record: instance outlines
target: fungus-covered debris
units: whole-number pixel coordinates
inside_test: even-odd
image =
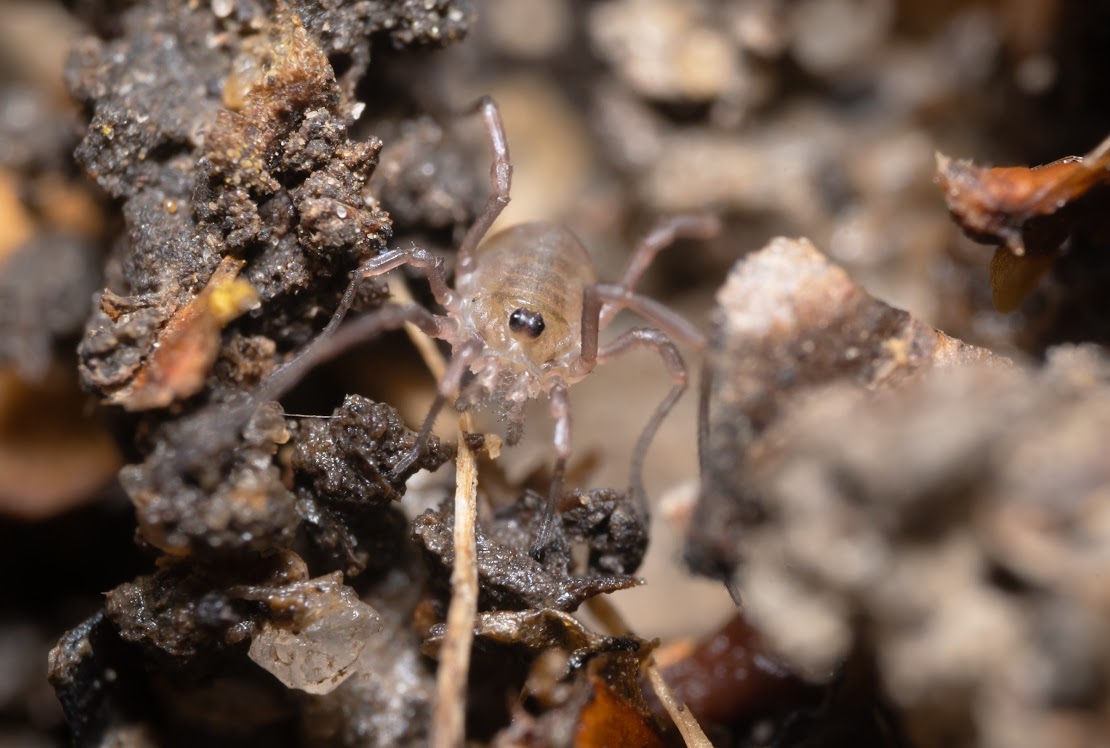
[[[870,298],[806,244],[781,240],[741,262],[720,293],[712,359],[705,483],[688,550],[704,569],[730,576],[747,614],[771,646],[811,681],[829,683],[850,657],[873,652],[879,677],[915,745],[1025,746],[1058,744],[1064,734],[1093,736],[1110,712],[1104,690],[1106,651],[1090,627],[1106,612],[1104,596],[1088,584],[1102,575],[1101,503],[1110,482],[1096,435],[1106,412],[1107,366],[1092,350],[1057,351],[1043,373],[1029,372],[951,339]]]
[[[764,522],[767,509],[751,480],[752,461],[777,445],[764,437],[789,404],[806,402],[812,393],[829,384],[844,382],[867,392],[895,386],[928,368],[990,358],[988,351],[962,343],[869,296],[842,270],[819,253],[808,241],[779,239],[737,263],[719,294],[709,361],[708,431],[703,458],[703,488],[688,538],[687,557],[702,572],[728,578],[736,567],[747,527]]]
[[[1039,279],[1054,263],[1065,244],[1103,246],[1109,229],[1106,219],[1110,179],[1110,140],[1106,140],[1084,157],[1071,157],[1043,166],[1031,168],[1021,167],[982,168],[969,161],[954,161],[941,155],[937,159],[937,181],[943,191],[952,216],[967,235],[978,242],[999,244],[992,261],[991,274],[993,300],[996,308],[1004,312],[1014,311],[1035,288]]]
[[[392,407],[357,396],[348,396],[328,419],[301,419],[294,438],[295,447],[290,463],[299,478],[308,484],[307,494],[329,507],[350,509],[399,500],[404,493],[406,480],[419,470],[433,471],[452,457],[452,450],[433,435],[429,439],[426,452],[401,475],[391,475],[392,468],[413,448],[417,433],[406,427]]]
[[[542,521],[543,499],[529,492],[514,505],[505,508],[477,531],[477,558],[481,590],[479,602],[480,609],[519,610],[533,608],[573,611],[589,597],[632,587],[639,583],[632,574],[638,566],[646,546],[646,534],[643,524],[627,494],[610,491],[571,494],[578,505],[575,510],[561,515],[561,522],[554,523],[548,552],[539,561],[530,554]],[[429,510],[415,520],[413,532],[437,564],[441,584],[444,588],[454,559],[452,542],[453,515],[449,502],[437,510]],[[571,543],[579,543],[588,550],[587,568],[575,569]]]
[[[117,248],[117,272],[108,277],[109,290],[89,323],[80,350],[85,385],[104,394],[144,388],[134,380],[159,353],[163,329],[204,295],[203,287],[221,262],[245,262],[240,276],[258,296],[263,308],[240,326],[274,339],[283,348],[304,343],[322,322],[322,309],[334,308],[348,271],[386,244],[390,232],[388,216],[363,201],[361,192],[375,165],[380,141],[353,141],[349,135],[353,103],[339,87],[327,56],[296,14],[286,8],[270,16],[217,18],[210,8],[175,1],[164,6],[132,5],[123,15],[124,35],[111,41],[87,41],[69,66],[71,89],[92,108],[92,119],[77,158],[110,194],[122,199],[128,238]],[[182,387],[167,389],[189,394],[214,356],[209,345]],[[363,308],[382,296],[381,288],[369,283],[358,302]],[[147,407],[165,405],[164,397],[138,399]],[[234,110],[225,108],[228,87],[234,88]],[[219,348],[233,336],[208,335]],[[232,63],[251,60],[250,73]]]
[[[289,439],[284,420],[278,410],[263,408],[242,428],[225,409],[215,406],[165,425],[150,455],[141,463],[124,467],[119,480],[135,505],[141,539],[172,556],[195,553],[216,555],[288,547],[298,523],[293,494],[282,481],[280,471],[274,460],[278,446]]]
[[[776,649],[816,680],[825,680],[851,651],[874,652],[883,683],[915,746],[1000,746],[1095,745],[1110,717],[1110,652],[1101,633],[1108,607],[1101,580],[1109,573],[1110,474],[1098,434],[1110,427],[1110,366],[1094,348],[1054,350],[1043,372],[979,364],[929,372],[897,389],[869,395],[845,383],[834,384],[785,412],[764,442],[778,445],[749,461],[749,484],[764,503],[763,523],[746,527],[736,579],[747,613]],[[843,423],[853,427],[845,439]]]
[[[384,570],[394,565],[408,534],[404,516],[389,504],[403,497],[406,480],[419,470],[434,470],[451,458],[452,450],[433,435],[429,439],[426,452],[400,476],[392,477],[393,467],[411,450],[417,434],[406,428],[394,408],[357,396],[349,396],[329,419],[296,419],[292,434],[294,448],[289,462],[296,479],[297,510],[312,541],[331,561],[351,574],[363,573],[369,565]]]

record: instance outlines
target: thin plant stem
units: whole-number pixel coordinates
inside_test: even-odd
[[[446,629],[440,650],[430,744],[434,748],[461,748],[465,739],[466,690],[479,591],[476,545],[477,502],[477,466],[475,456],[466,444],[465,433],[472,429],[469,413],[462,413],[458,421],[458,445],[456,463],[456,490],[454,504],[454,555],[451,583],[452,594],[448,610]],[[406,331],[429,369],[438,380],[444,376],[446,362],[434,342],[412,324],[406,324]],[[391,294],[402,304],[414,303],[411,294],[403,279],[393,277],[390,281]]]

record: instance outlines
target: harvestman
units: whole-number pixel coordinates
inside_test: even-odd
[[[680,237],[707,238],[718,232],[719,222],[712,216],[677,216],[663,222],[639,243],[619,283],[599,283],[589,254],[569,229],[543,221],[514,226],[479,244],[509,201],[512,166],[500,113],[492,98],[483,97],[475,107],[483,118],[495,157],[491,169],[492,193],[458,248],[454,289],[448,285],[443,260],[423,248],[391,249],[367,260],[354,274],[336,311],[317,339],[276,373],[257,391],[255,401],[280,393],[313,366],[367,336],[411,322],[427,335],[448,342],[453,352],[412,449],[395,465],[392,476],[399,476],[421,456],[439,411],[453,397],[460,412],[485,402],[497,408],[509,423],[507,442],[512,445],[520,436],[524,402],[546,393],[555,422],[553,478],[535,552],[541,552],[558,499],[571,447],[571,420],[567,390],[599,365],[634,348],[645,347],[657,351],[672,378],[672,388],[654,411],[637,442],[631,462],[631,487],[645,517],[648,509],[641,476],[645,454],[660,423],[687,387],[687,368],[672,339],[694,348],[704,348],[705,338],[696,327],[660,303],[633,292],[636,284],[658,252]],[[386,273],[406,264],[423,271],[444,314],[436,314],[420,306],[390,307],[340,327],[363,279]],[[622,309],[631,310],[655,326],[627,330],[609,343],[599,345],[599,331]],[[475,375],[464,383],[468,371]]]

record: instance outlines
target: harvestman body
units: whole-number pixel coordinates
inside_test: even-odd
[[[486,96],[476,105],[485,122],[494,154],[491,176],[493,192],[458,248],[454,289],[448,285],[442,260],[423,248],[391,249],[366,261],[354,274],[335,314],[315,341],[273,375],[257,394],[264,398],[282,391],[311,367],[364,337],[411,321],[429,336],[449,342],[453,353],[412,450],[393,468],[396,476],[408,469],[423,451],[438,413],[452,397],[461,411],[483,402],[493,402],[509,420],[507,440],[511,445],[519,436],[525,401],[547,394],[555,422],[554,443],[556,458],[548,503],[536,550],[541,551],[557,501],[571,447],[571,420],[567,390],[600,364],[635,347],[648,347],[658,352],[672,378],[672,389],[657,407],[637,442],[631,465],[631,486],[646,516],[647,508],[641,477],[644,456],[658,426],[687,386],[687,369],[672,339],[695,348],[705,347],[705,337],[693,325],[663,305],[633,292],[636,283],[658,252],[679,237],[707,238],[718,231],[718,220],[709,216],[681,216],[664,222],[639,243],[619,283],[598,283],[589,253],[567,228],[537,221],[512,227],[479,244],[509,200],[512,168],[500,114],[494,101]],[[390,307],[340,327],[362,279],[383,274],[405,264],[425,272],[435,299],[446,311],[441,316],[418,306]],[[655,326],[628,330],[609,343],[599,346],[599,331],[622,309],[630,309]],[[475,375],[463,385],[468,370]]]

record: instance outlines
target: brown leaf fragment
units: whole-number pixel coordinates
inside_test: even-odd
[[[949,210],[957,223],[969,237],[978,242],[1001,244],[990,267],[994,307],[1003,312],[1014,311],[1036,286],[1038,281],[1053,264],[1060,249],[1068,239],[1077,235],[1104,235],[1106,230],[1107,186],[1110,181],[1110,142],[1110,137],[1084,157],[1068,157],[1043,166],[983,168],[967,160],[953,160],[938,153],[936,180],[944,192]]]
[[[945,193],[948,206],[955,219],[970,237],[979,241],[1004,243],[1016,254],[1052,250],[1051,240],[1061,229],[1029,235],[1032,230],[1047,227],[1027,225],[1036,218],[1056,215],[1097,186],[1110,182],[1110,139],[1106,139],[1085,157],[1068,157],[1040,167],[1006,167],[982,168],[967,160],[954,161],[941,154],[937,155],[937,182]]]
[[[112,393],[106,401],[133,411],[164,407],[177,400],[191,396],[203,388],[208,371],[218,355],[221,330],[227,323],[257,304],[257,295],[249,283],[236,276],[245,263],[233,257],[224,257],[203,289],[189,302],[175,311],[157,337],[150,354],[127,386]]]
[[[645,657],[652,650],[652,644],[632,635],[615,637],[598,634],[587,628],[571,614],[553,608],[516,611],[496,611],[479,613],[475,622],[475,636],[493,643],[518,646],[537,654],[553,648],[570,653],[571,664],[581,664],[593,656],[608,652],[635,652],[638,657]],[[425,644],[426,653],[435,654],[442,639],[443,625],[437,624],[431,628]]]

